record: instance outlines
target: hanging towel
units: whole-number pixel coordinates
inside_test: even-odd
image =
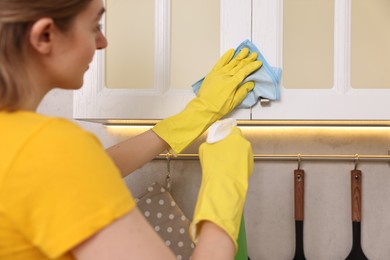
[[[255,51],[258,55],[257,61],[262,61],[263,64],[261,68],[246,78],[243,83],[250,81],[254,81],[255,85],[254,89],[248,93],[246,97],[243,101],[237,108],[249,108],[255,105],[260,97],[271,100],[279,100],[279,83],[281,75],[282,70],[279,68],[271,67],[256,46],[249,40],[245,40],[238,46],[235,52],[234,57],[244,48],[248,48],[251,53]],[[192,85],[193,91],[197,94],[204,79],[204,77]]]
[[[146,219],[164,241],[166,245],[173,251],[178,260],[189,260],[195,247],[191,240],[188,232],[190,221],[184,214],[175,201],[169,191],[157,183],[153,183],[147,190],[147,191],[136,200],[138,207],[144,215]]]

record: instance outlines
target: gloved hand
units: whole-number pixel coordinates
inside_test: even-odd
[[[240,85],[243,80],[249,75],[261,67],[262,63],[260,61],[256,61],[257,57],[257,53],[252,53],[248,56],[249,50],[245,47],[233,60],[234,49],[227,51],[220,59],[211,71],[205,78],[197,97],[190,101],[182,112],[176,115],[163,120],[156,124],[152,129],[160,137],[169,144],[174,153],[179,153],[206,130],[210,125],[230,112],[246,97],[247,93],[254,88],[254,83],[250,82]]]
[[[202,181],[194,213],[193,220],[190,226],[190,234],[193,241],[196,243],[202,221],[211,221],[225,231],[231,238],[235,244],[236,252],[237,250],[237,241],[248,185],[248,180],[252,173],[253,167],[253,155],[250,143],[242,136],[239,128],[233,127],[229,136],[222,140],[213,144],[205,143],[200,146],[199,151],[200,160],[202,168]]]

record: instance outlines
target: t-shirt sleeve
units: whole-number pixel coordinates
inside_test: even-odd
[[[54,258],[63,254],[87,238],[108,225],[116,219],[126,214],[134,208],[135,202],[120,175],[119,171],[96,138],[91,134],[84,131],[72,123],[57,119],[50,121],[29,139],[26,145],[19,153],[7,177],[3,191],[11,195],[5,205],[10,219],[30,241],[49,257]]]

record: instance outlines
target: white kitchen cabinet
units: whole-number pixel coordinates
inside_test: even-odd
[[[86,72],[84,86],[74,93],[74,118],[105,122],[109,119],[121,119],[140,120],[161,119],[179,112],[195,95],[192,90],[191,85],[206,74],[212,67],[223,52],[238,45],[244,39],[251,39],[251,0],[212,0],[148,0],[140,1],[118,0],[106,0],[107,13],[103,23],[103,28],[106,32],[109,43],[107,50],[97,52],[88,72]],[[249,120],[249,110],[242,110],[234,114],[238,117]],[[127,79],[117,80],[122,76]]]
[[[264,109],[257,105],[252,110],[252,119],[287,120],[390,120],[390,104],[388,100],[390,96],[390,66],[388,62],[390,55],[390,16],[385,12],[389,10],[390,4],[389,0],[337,0],[333,1],[325,0],[253,0],[253,7],[252,40],[265,55],[270,64],[283,68],[283,79],[280,88],[280,101],[271,103],[271,109]]]
[[[325,0],[212,0],[193,1],[187,0],[149,0],[149,6],[125,6],[130,2],[140,1],[106,0],[108,10],[115,1],[120,14],[111,17],[133,17],[132,12],[147,12],[129,24],[119,22],[111,27],[109,18],[102,26],[107,29],[107,37],[114,40],[114,49],[121,49],[118,56],[111,55],[110,48],[106,51],[98,51],[90,68],[85,77],[85,86],[74,94],[74,118],[105,122],[109,119],[126,119],[130,120],[161,119],[179,112],[194,95],[190,85],[204,75],[227,49],[237,47],[244,39],[250,39],[256,44],[271,66],[281,67],[283,71],[280,89],[280,100],[266,105],[257,104],[251,109],[240,109],[232,115],[239,119],[274,120],[388,120],[390,116],[390,106],[387,100],[390,95],[390,64],[386,61],[390,60],[390,17],[386,13],[390,5],[388,0],[337,0],[333,1]],[[149,76],[119,80],[120,75],[142,75],[136,70],[143,63],[149,63]],[[124,35],[130,35],[130,43],[126,45],[121,42]],[[114,67],[123,60],[129,62],[120,69]],[[138,50],[132,53],[126,55],[127,49]],[[133,41],[137,43],[136,48],[129,46]],[[116,35],[109,31],[115,28]],[[148,28],[152,31],[143,35]],[[215,15],[221,15],[216,21]],[[204,62],[202,56],[209,61]]]

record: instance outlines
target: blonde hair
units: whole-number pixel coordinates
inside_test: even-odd
[[[26,38],[30,27],[34,22],[43,17],[51,17],[60,29],[66,31],[70,26],[75,16],[85,9],[92,0],[0,0],[0,110],[13,111],[19,109],[23,101],[23,98],[29,94],[29,90],[27,72],[24,64],[26,48]]]

